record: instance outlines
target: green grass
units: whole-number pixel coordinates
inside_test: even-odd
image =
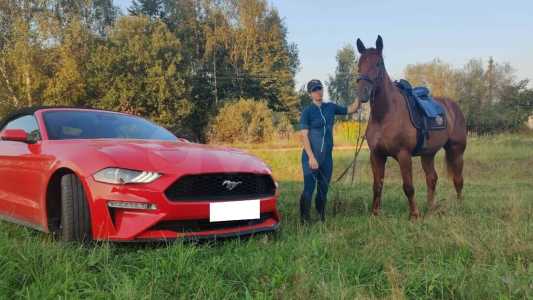
[[[54,241],[47,235],[4,222],[0,223],[0,298],[69,298],[131,299],[192,298],[230,299],[236,298],[283,299],[291,298],[306,299],[404,298],[447,299],[451,298],[482,299],[533,298],[533,137],[525,135],[503,135],[493,137],[471,138],[466,156],[465,175],[466,179],[464,203],[456,202],[450,180],[445,176],[441,152],[437,164],[440,177],[437,197],[442,207],[441,212],[414,223],[408,221],[407,201],[403,195],[397,164],[393,161],[388,162],[383,202],[383,215],[376,218],[369,215],[371,192],[370,170],[367,151],[362,153],[355,183],[334,186],[330,194],[329,219],[325,225],[317,223],[308,227],[298,226],[297,200],[302,186],[300,168],[299,151],[258,151],[254,152],[272,166],[282,191],[279,207],[283,215],[283,227],[278,233],[208,244],[175,243],[168,245],[141,245],[101,244],[85,247],[74,244],[67,245]],[[425,182],[418,158],[415,162],[415,177],[418,207],[425,213]],[[334,155],[337,175],[352,156],[352,151],[336,151]]]

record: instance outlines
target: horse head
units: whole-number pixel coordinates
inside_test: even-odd
[[[357,42],[357,48],[359,53],[361,54],[358,65],[357,91],[358,96],[361,102],[365,103],[371,100],[375,95],[386,73],[384,63],[382,52],[383,50],[383,42],[382,37],[378,35],[375,48],[366,48],[363,42],[358,37]]]

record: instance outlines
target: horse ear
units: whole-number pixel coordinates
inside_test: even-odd
[[[383,48],[383,40],[381,36],[379,34],[378,37],[376,41],[376,49],[380,52],[382,52]]]
[[[359,53],[362,54],[366,51],[366,48],[363,42],[358,38],[357,41],[357,48]]]

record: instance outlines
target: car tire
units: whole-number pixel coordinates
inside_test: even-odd
[[[90,214],[86,194],[82,184],[78,177],[74,174],[66,174],[61,179],[61,221],[59,233],[60,239],[67,242],[72,241],[86,242],[92,240]]]

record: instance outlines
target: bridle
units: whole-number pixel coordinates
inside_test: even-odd
[[[375,97],[376,92],[379,83],[383,78],[385,71],[383,58],[381,56],[377,63],[378,73],[376,77],[372,79],[371,77],[366,74],[360,74],[356,79],[357,84],[358,82],[362,80],[368,82],[371,86],[371,92],[370,97],[368,101],[373,101]]]

